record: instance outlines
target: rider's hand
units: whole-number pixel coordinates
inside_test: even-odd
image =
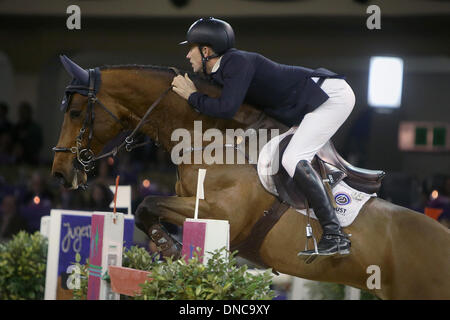
[[[187,72],[184,77],[181,75],[175,76],[172,82],[173,90],[179,95],[185,99],[188,100],[189,96],[193,93],[197,91],[197,90],[194,84],[190,78],[188,77]]]

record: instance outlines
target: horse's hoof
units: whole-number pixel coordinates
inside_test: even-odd
[[[177,241],[173,239],[169,233],[167,232],[163,226],[159,224],[155,224],[150,227],[148,234],[151,240],[156,246],[158,252],[160,252],[163,257],[172,257],[175,261],[181,257],[181,245]]]

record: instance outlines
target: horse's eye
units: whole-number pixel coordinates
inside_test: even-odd
[[[70,113],[70,117],[72,118],[76,118],[80,116],[81,112],[80,110],[71,110]]]

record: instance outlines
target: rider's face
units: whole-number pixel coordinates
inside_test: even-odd
[[[200,52],[198,46],[191,46],[191,47],[186,57],[190,62],[194,72],[200,72],[202,69],[202,60]]]

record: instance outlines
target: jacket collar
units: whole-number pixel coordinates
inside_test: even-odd
[[[218,68],[219,70],[221,60],[222,60],[223,55],[221,56],[220,56],[218,60],[216,62],[212,69],[211,73],[213,73],[217,72]]]
[[[210,75],[214,75],[220,68],[222,60],[226,60],[229,54],[230,53],[237,50],[238,49],[232,48],[228,50],[227,50],[219,59],[213,67],[212,71]]]

